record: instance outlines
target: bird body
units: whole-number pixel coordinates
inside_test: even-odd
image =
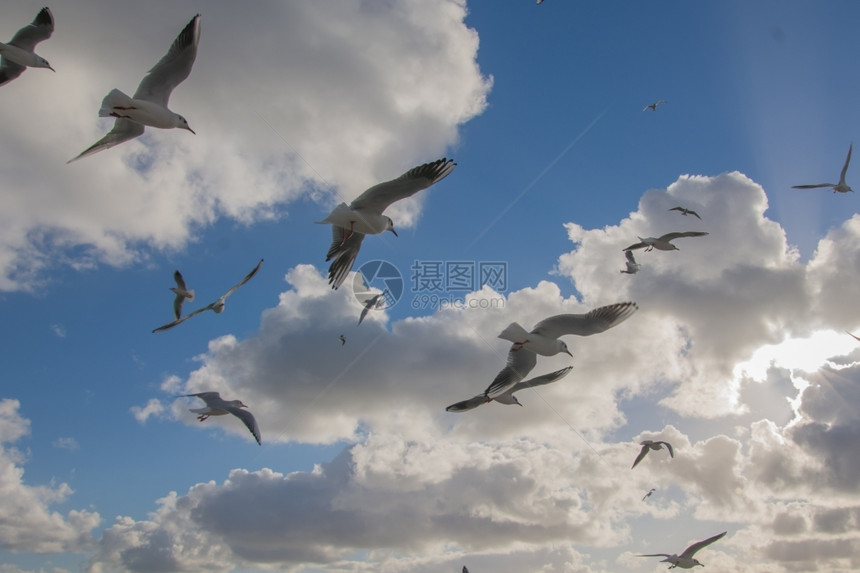
[[[667,562],[671,564],[670,569],[678,567],[688,569],[698,566],[705,566],[693,557],[695,553],[725,536],[727,532],[723,532],[719,534],[704,540],[692,544],[686,548],[682,554],[656,554],[638,555],[641,557],[652,557],[656,556],[665,557],[660,562]]]
[[[648,237],[646,238],[638,237],[641,242],[630,245],[622,250],[627,251],[641,248],[645,248],[646,252],[655,249],[666,251],[679,250],[679,248],[670,241],[683,237],[695,237],[708,235],[708,232],[691,231],[689,232],[676,232],[668,233],[659,237]]]
[[[397,236],[392,220],[388,217],[367,208],[360,208],[354,209],[349,206],[345,202],[341,202],[325,219],[317,222],[317,224],[330,224],[364,234],[378,234],[389,231]]]
[[[517,405],[522,406],[514,394],[521,390],[554,382],[564,377],[572,370],[572,365],[560,370],[524,381],[522,381],[514,385],[506,391],[491,398],[486,393],[480,394],[470,399],[453,404],[447,407],[445,411],[454,412],[462,412],[470,410],[488,402],[495,401],[507,405]]]
[[[54,30],[54,23],[52,14],[48,8],[43,7],[32,22],[18,31],[8,43],[0,43],[0,85],[7,83],[21,75],[27,67],[46,68],[54,71],[48,61],[34,53],[35,46],[40,42],[49,38]]]
[[[635,468],[649,452],[651,450],[661,450],[665,445],[672,458],[674,457],[674,453],[673,448],[669,442],[662,441],[645,440],[639,443],[643,446],[642,447],[631,468]]]
[[[845,193],[854,191],[846,182],[846,174],[851,159],[853,147],[853,142],[849,145],[849,150],[841,172],[839,182],[835,184],[829,183],[802,185],[793,186],[792,188],[799,189],[825,188],[828,187],[832,188],[834,192]]]
[[[261,445],[261,434],[255,418],[249,411],[242,409],[247,407],[241,400],[223,400],[218,392],[202,392],[192,394],[182,395],[188,397],[197,397],[201,399],[206,403],[206,407],[202,408],[188,409],[193,413],[198,414],[198,421],[204,421],[210,416],[217,416],[231,414],[239,418],[245,425],[253,435],[257,443]]]
[[[182,116],[171,111],[166,107],[156,103],[142,99],[134,99],[117,89],[113,89],[104,97],[99,113],[99,117],[111,117],[127,119],[134,122],[148,126],[165,129],[176,128],[181,128],[193,131]]]

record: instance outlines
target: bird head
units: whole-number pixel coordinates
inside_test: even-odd
[[[51,71],[55,71],[51,66],[48,61],[43,58],[39,56],[36,56],[37,64],[35,67],[38,67],[50,69]]]
[[[386,220],[386,230],[392,232],[395,236],[399,236],[394,228],[394,224],[391,218],[386,216],[385,218]]]
[[[704,564],[703,564],[696,559],[693,559],[692,562],[693,562],[693,566],[700,566],[704,567]]]
[[[572,357],[572,353],[569,350],[565,342],[560,340],[557,341],[558,349],[560,353],[562,352],[567,354]]]
[[[242,408],[248,408],[248,406],[244,404],[241,400],[236,400],[236,406]]]
[[[196,135],[196,133],[190,127],[186,119],[182,116],[177,114],[177,127],[187,130]]]

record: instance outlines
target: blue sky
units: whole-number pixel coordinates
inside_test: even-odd
[[[849,571],[860,566],[858,350],[846,331],[860,332],[855,286],[860,275],[860,220],[857,195],[791,189],[792,185],[836,180],[858,123],[855,26],[860,10],[854,2],[763,1],[612,3],[589,0],[296,2],[153,2],[122,7],[100,0],[74,0],[52,7],[57,31],[36,49],[57,71],[31,69],[3,87],[0,201],[0,338],[5,367],[0,402],[0,533],[0,573],[85,571],[461,571],[662,571],[665,565],[637,553],[674,552],[723,530],[729,535],[697,556],[710,568],[737,571]],[[334,292],[325,284],[330,227],[316,224],[338,202],[441,156],[459,164],[441,183],[388,210],[400,235],[367,236],[356,263],[385,260],[401,270],[408,287],[399,302],[355,325],[361,309],[348,284]],[[513,320],[529,328],[543,318],[628,300],[641,309],[617,328],[590,338],[566,337],[574,358],[540,358],[534,375],[574,364],[566,379],[520,396],[524,408],[489,404],[463,415],[445,413],[444,406],[482,392],[504,363],[508,345],[495,335]],[[112,87],[131,93],[194,14],[202,13],[202,35],[194,70],[169,101],[197,133],[151,129],[138,140],[65,165],[111,127],[95,112]],[[505,263],[506,288],[413,292],[410,269],[416,263]],[[165,333],[151,330],[171,319],[173,272],[178,268],[199,297],[186,310],[210,303],[245,275],[263,257],[261,272],[230,298],[223,314],[204,313]],[[207,390],[243,400],[261,423],[262,447],[233,417],[195,421],[196,400],[176,395]],[[707,237],[678,239],[679,252],[636,252],[640,273],[626,276],[622,249],[641,237],[688,230],[708,231]],[[26,1],[4,7],[0,40],[32,20],[43,4]],[[630,471],[643,438],[672,441],[676,458],[657,451]],[[666,211],[677,204],[696,209],[703,220]],[[463,304],[440,310],[428,294]],[[668,100],[654,112],[641,109],[658,98]]]

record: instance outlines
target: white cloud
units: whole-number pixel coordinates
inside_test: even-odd
[[[63,449],[70,451],[74,451],[80,449],[80,444],[74,438],[70,437],[61,437],[51,443],[53,446],[58,448]]]

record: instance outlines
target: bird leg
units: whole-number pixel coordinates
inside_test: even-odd
[[[348,240],[354,233],[354,225],[355,221],[350,221],[350,229],[348,233],[343,237],[339,245],[339,246],[343,246],[343,245],[347,239]]]
[[[197,419],[202,422],[202,421],[206,420],[209,416],[209,414],[200,414]]]
[[[514,352],[519,350],[523,348],[525,344],[529,342],[528,338],[525,341],[521,342],[514,342],[512,347],[511,352]]]

